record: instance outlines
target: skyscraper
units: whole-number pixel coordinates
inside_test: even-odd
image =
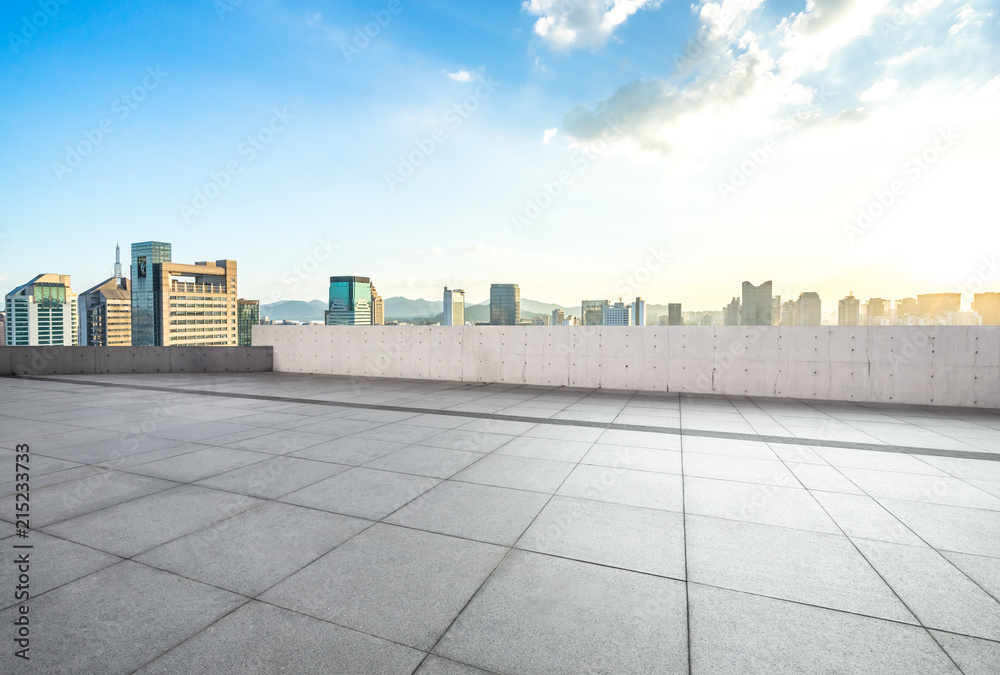
[[[465,292],[461,289],[449,289],[444,286],[443,307],[443,314],[442,325],[454,326],[455,325],[462,326],[465,322],[464,314],[465,302]]]
[[[975,294],[972,309],[979,314],[982,320],[982,325],[990,325],[995,326],[1000,325],[1000,293],[993,292]]]
[[[839,301],[838,306],[838,325],[846,325],[855,326],[859,325],[860,311],[860,300],[853,296],[853,291],[849,295]]]
[[[897,301],[896,300],[895,315],[896,319],[918,314],[918,307],[916,298],[905,298]]]
[[[128,280],[122,277],[113,277],[84,292],[78,297],[79,329],[79,344],[90,346],[131,346],[131,305],[132,301]],[[120,271],[120,263],[116,263],[116,269]]]
[[[772,325],[782,325],[782,310],[781,295],[772,296]]]
[[[632,305],[620,301],[612,305],[610,303],[603,306],[602,326],[627,326],[631,325],[632,311]]]
[[[917,312],[922,315],[931,318],[944,317],[951,312],[961,312],[961,293],[939,293],[937,294],[926,294],[917,296]]]
[[[0,312],[0,346],[6,346],[7,342],[6,333],[6,312]]]
[[[325,314],[325,325],[372,325],[371,305],[372,299],[372,290],[370,278],[357,276],[331,276],[330,280],[329,295],[329,307]]]
[[[560,309],[557,309],[552,311],[551,325],[556,326],[561,326],[565,320],[565,316],[564,311]]]
[[[768,281],[756,286],[746,280],[742,286],[741,325],[767,326],[772,325],[771,313],[772,309],[772,282]]]
[[[675,326],[678,325],[684,325],[684,321],[682,311],[682,305],[679,303],[668,303],[668,310],[667,325]]]
[[[169,263],[171,259],[171,243],[151,241],[131,244],[131,281],[130,288],[131,298],[132,346],[160,346],[162,333],[162,307],[158,304],[162,297],[157,291],[160,287],[159,269],[155,266],[160,263]]]
[[[213,262],[197,262],[192,265],[172,262],[154,263],[152,272],[156,283],[154,290],[154,304],[158,309],[159,315],[157,323],[161,330],[155,337],[155,344],[165,346],[236,346],[238,342],[237,309],[237,265],[235,260],[217,260]]]
[[[583,300],[581,306],[581,325],[603,325],[604,308],[610,304],[608,300]]]
[[[881,319],[882,318],[888,318],[889,311],[889,302],[880,298],[870,298],[867,304],[867,316],[869,324],[873,318]]]
[[[518,284],[492,284],[490,292],[490,325],[517,325],[520,321],[520,293]]]
[[[252,342],[252,326],[260,324],[260,305],[259,300],[237,299],[237,346],[251,346]]]
[[[640,297],[636,297],[635,301],[632,304],[632,316],[634,325],[639,326],[644,326],[646,322],[645,301]]]
[[[780,326],[798,326],[800,321],[799,312],[799,302],[795,300],[783,302],[781,307],[780,322]]]
[[[724,325],[728,326],[735,325],[740,325],[741,321],[741,307],[740,300],[738,297],[734,297],[727,306],[723,308],[724,320]]]
[[[372,283],[371,288],[372,301],[371,299],[371,321],[372,325],[385,325],[384,312],[384,301]]]
[[[805,292],[800,294],[797,304],[798,325],[805,326],[818,326],[822,325],[822,306],[820,296],[815,292]]]
[[[16,288],[6,295],[6,341],[8,346],[77,346],[78,339],[77,297],[72,293],[69,275],[40,274],[27,283]]]

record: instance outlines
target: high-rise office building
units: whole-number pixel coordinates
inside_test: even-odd
[[[162,346],[163,327],[161,323],[163,308],[159,303],[163,296],[158,291],[162,288],[157,264],[171,262],[171,243],[151,241],[131,244],[130,292],[131,296],[132,346]]]
[[[603,325],[604,308],[610,304],[608,300],[583,300],[581,306],[581,325]]]
[[[132,346],[131,331],[132,327],[131,316],[132,300],[129,285],[129,280],[122,277],[113,277],[80,294],[78,299],[79,327],[79,344],[89,346]],[[120,263],[116,263],[116,270],[120,270]]]
[[[260,324],[260,305],[259,300],[237,299],[237,346],[251,346],[252,342],[252,326]]]
[[[667,325],[675,326],[684,325],[684,322],[682,310],[682,305],[679,303],[669,303],[668,306]]]
[[[795,300],[783,302],[781,307],[780,322],[780,326],[794,326],[799,325],[799,303]]]
[[[961,312],[961,293],[939,293],[937,294],[926,294],[917,296],[917,312],[922,315],[930,318],[945,317],[951,312]]]
[[[867,304],[867,316],[870,323],[872,318],[881,317],[888,317],[889,313],[889,302],[880,298],[870,298]]]
[[[6,330],[6,342],[8,346],[78,346],[78,330],[77,297],[72,293],[69,275],[40,274],[27,283],[12,290],[5,298]]]
[[[384,303],[383,299],[378,293],[374,285],[371,285],[371,293],[372,297],[371,302],[371,325],[385,325],[384,310]]]
[[[838,306],[838,325],[846,325],[855,326],[859,325],[860,315],[860,300],[854,296],[852,291],[849,295],[839,301]]]
[[[916,298],[904,298],[895,302],[895,318],[900,319],[905,317],[919,314],[918,310],[918,306]]]
[[[565,319],[565,315],[564,311],[560,309],[555,309],[557,310],[553,310],[551,317],[551,325],[556,326],[562,326]]]
[[[156,337],[156,344],[164,346],[236,346],[238,342],[237,309],[237,265],[235,260],[217,260],[213,262],[197,262],[193,265],[171,262],[153,263],[153,274],[157,284],[154,292],[154,303],[160,310],[159,325],[162,331]]]
[[[639,326],[644,326],[646,323],[645,301],[640,297],[636,297],[635,301],[632,304],[632,316],[634,325]]]
[[[540,315],[532,318],[531,323],[536,326],[548,326],[550,323],[550,317],[547,315]]]
[[[772,307],[771,311],[772,321],[772,325],[782,325],[782,304],[780,295],[772,296]]]
[[[372,321],[371,305],[372,301],[372,290],[370,278],[357,276],[331,276],[330,280],[329,295],[329,307],[325,314],[324,324],[329,325],[371,325]]]
[[[772,325],[771,313],[772,307],[772,282],[768,281],[756,286],[746,280],[742,286],[741,325],[767,326]]]
[[[461,289],[449,289],[444,286],[443,307],[443,314],[442,325],[454,326],[456,325],[460,326],[465,324],[464,310],[465,308],[465,291]]]
[[[740,300],[738,297],[734,297],[729,304],[723,308],[723,315],[724,325],[728,326],[741,324],[741,307]]]
[[[517,325],[520,321],[520,293],[518,284],[492,284],[490,291],[490,325]]]
[[[628,326],[632,324],[632,305],[620,301],[612,305],[610,303],[603,306],[602,326]]]
[[[972,310],[979,314],[983,325],[995,326],[1000,325],[1000,293],[993,292],[975,294],[972,306]]]
[[[820,296],[815,292],[805,292],[800,294],[797,304],[798,324],[802,326],[818,326],[822,325],[822,306]]]

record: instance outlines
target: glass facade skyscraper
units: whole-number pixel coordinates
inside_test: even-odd
[[[330,325],[372,325],[372,291],[370,278],[355,276],[335,276],[330,278],[329,297],[329,305],[325,315],[325,324]]]
[[[772,282],[768,281],[756,286],[746,280],[742,286],[741,319],[741,325],[764,326],[772,326]]]
[[[162,311],[160,295],[156,291],[162,286],[159,277],[160,271],[155,264],[171,262],[172,248],[170,243],[151,241],[131,244],[131,316],[132,328],[131,333],[133,346],[162,346],[162,327],[161,323]]]
[[[520,320],[520,293],[518,284],[492,284],[490,292],[490,325],[517,325]]]
[[[237,322],[238,346],[251,346],[252,342],[252,326],[260,324],[260,303],[256,300],[239,299],[237,302]]]

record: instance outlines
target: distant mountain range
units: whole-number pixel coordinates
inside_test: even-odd
[[[387,321],[405,321],[409,322],[419,320],[428,323],[440,322],[443,316],[443,300],[431,301],[397,296],[385,299],[385,317]],[[261,305],[261,316],[276,321],[286,320],[303,322],[322,321],[327,304],[319,299],[310,301],[282,301]],[[568,315],[579,315],[581,307],[567,307],[525,299],[521,301],[521,316],[527,318],[542,315],[551,316],[552,310],[561,309]],[[472,305],[466,304],[466,320],[472,322],[489,321],[489,301]]]

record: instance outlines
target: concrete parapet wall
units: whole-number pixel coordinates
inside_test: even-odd
[[[1000,408],[1000,327],[762,327],[740,326],[711,327],[371,326],[254,326],[253,345],[274,347],[274,371],[485,382],[815,399]]]
[[[0,347],[0,375],[116,374],[131,373],[233,372],[271,372],[273,360],[271,347],[249,347]]]

